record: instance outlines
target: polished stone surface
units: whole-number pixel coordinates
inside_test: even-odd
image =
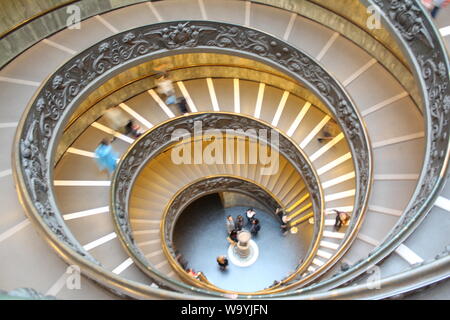
[[[227,255],[229,244],[226,238],[225,216],[232,215],[235,219],[238,214],[245,216],[246,207],[237,207],[222,209],[218,195],[211,195],[198,200],[189,206],[177,221],[174,239],[175,247],[185,256],[190,268],[204,273],[210,282],[219,287],[225,289],[243,292],[250,292],[263,289],[271,285],[274,280],[280,280],[293,271],[307,251],[312,234],[312,226],[308,224],[303,224],[296,235],[290,234],[283,236],[280,230],[280,223],[274,215],[255,208],[257,213],[256,217],[260,220],[261,229],[257,236],[251,238],[257,243],[259,250],[259,256],[255,263],[247,267],[240,267],[230,263],[227,271],[221,272],[216,262],[217,256]]]

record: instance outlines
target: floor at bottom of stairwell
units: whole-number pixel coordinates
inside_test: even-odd
[[[274,280],[279,281],[295,270],[300,260],[304,258],[310,244],[312,233],[312,226],[306,223],[299,227],[299,233],[282,235],[279,222],[275,216],[259,209],[256,210],[258,218],[261,224],[261,229],[258,235],[253,238],[259,249],[259,256],[255,263],[248,267],[240,267],[230,263],[228,269],[222,273],[216,262],[216,257],[220,255],[227,255],[229,244],[226,239],[225,216],[232,215],[235,219],[238,214],[245,216],[246,207],[236,207],[223,209],[217,195],[211,195],[200,199],[189,206],[180,217],[175,227],[174,240],[175,247],[181,252],[189,263],[188,267],[204,273],[210,282],[222,289],[244,292],[251,292],[263,289],[273,284]]]

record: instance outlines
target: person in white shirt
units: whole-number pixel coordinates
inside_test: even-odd
[[[251,223],[255,218],[256,213],[253,208],[249,208],[246,212],[246,215],[249,223]]]

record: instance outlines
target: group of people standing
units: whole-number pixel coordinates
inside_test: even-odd
[[[230,244],[235,245],[238,241],[238,234],[243,230],[246,225],[243,215],[238,215],[235,221],[231,215],[226,216],[226,228],[228,236],[227,239],[230,243]],[[256,217],[256,212],[253,208],[249,208],[246,212],[247,224],[249,227],[251,233],[256,236],[261,228],[260,221]],[[227,257],[222,255],[216,259],[221,271],[225,271],[228,265],[228,261]]]

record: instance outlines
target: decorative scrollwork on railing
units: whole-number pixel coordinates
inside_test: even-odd
[[[114,35],[76,55],[56,71],[39,89],[34,99],[29,105],[19,125],[14,148],[14,169],[17,188],[26,210],[39,224],[50,243],[58,243],[59,252],[67,261],[74,260],[79,261],[79,254],[86,259],[86,266],[90,267],[98,263],[77,241],[66,226],[56,204],[52,187],[53,155],[56,149],[57,141],[67,121],[83,98],[113,74],[156,55],[181,53],[188,51],[204,51],[246,55],[251,58],[258,59],[280,69],[309,87],[330,109],[348,140],[353,156],[357,182],[354,208],[351,226],[359,224],[368,200],[369,183],[372,173],[371,155],[366,130],[361,124],[361,119],[351,100],[335,79],[331,76],[315,61],[306,54],[276,38],[258,31],[244,27],[207,21],[185,22],[170,22],[142,27]],[[128,165],[136,165],[130,157]],[[115,283],[108,282],[109,287]]]
[[[342,284],[347,283],[372,265],[382,260],[394,251],[396,247],[410,235],[434,205],[434,201],[444,186],[448,167],[450,142],[449,137],[450,128],[449,123],[450,97],[449,63],[447,52],[438,32],[424,10],[419,4],[411,0],[362,0],[369,5],[374,5],[379,11],[387,27],[397,34],[402,48],[411,61],[420,88],[424,103],[424,116],[426,131],[426,146],[424,164],[414,193],[404,212],[395,226],[386,238],[370,255],[370,259],[365,259],[355,264],[344,272],[330,279],[304,289],[300,289],[298,293],[328,290]]]

